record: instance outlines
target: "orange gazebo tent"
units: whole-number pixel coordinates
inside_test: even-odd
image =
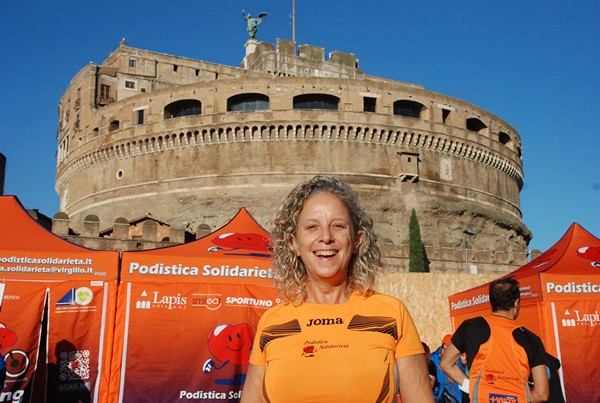
[[[577,223],[573,223],[561,239],[554,245],[538,257],[522,267],[503,277],[512,277],[519,281],[521,292],[521,311],[517,321],[541,337],[548,352],[561,359],[563,387],[567,401],[600,401],[600,391],[597,387],[597,382],[600,377],[600,347],[597,342],[600,338],[600,244],[600,240],[588,232]],[[464,320],[477,316],[486,316],[491,314],[489,303],[489,283],[449,296],[451,323],[455,330]]]

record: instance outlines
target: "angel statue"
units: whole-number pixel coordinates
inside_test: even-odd
[[[251,39],[256,40],[257,27],[268,14],[269,13],[263,12],[259,13],[258,18],[253,18],[250,13],[247,14],[242,10],[243,19],[247,21],[247,32]]]

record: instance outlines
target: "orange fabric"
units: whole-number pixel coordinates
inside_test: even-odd
[[[474,358],[470,370],[470,396],[472,402],[508,402],[513,403],[529,401],[527,380],[530,373],[527,355],[524,349],[514,339],[511,332],[518,327],[514,321],[494,316],[485,319],[491,327],[491,335],[489,340],[480,346],[478,353]]]
[[[64,393],[53,401],[65,401],[72,400],[71,392],[77,392],[75,384],[94,401],[107,401],[109,370],[114,325],[118,267],[118,253],[114,251],[95,251],[68,242],[48,231],[32,218],[14,196],[0,196],[0,277],[4,280],[0,285],[1,322],[6,332],[11,332],[18,336],[13,346],[2,344],[3,354],[17,350],[17,361],[6,364],[12,373],[3,391],[16,397],[26,389],[32,378],[34,368],[48,368],[48,377],[56,377],[55,387]],[[48,313],[47,363],[37,363],[37,352],[40,345],[40,326],[45,303]],[[45,392],[34,389],[33,401],[44,399],[34,394]],[[39,370],[37,377],[45,379],[46,374]],[[28,355],[29,361],[22,359],[24,354]],[[77,372],[66,370],[77,367]]]
[[[355,402],[392,402],[396,397],[394,382],[394,368],[395,358],[423,353],[422,344],[411,317],[402,303],[393,297],[377,294],[366,298],[354,294],[345,304],[303,304],[296,306],[289,304],[281,305],[266,312],[261,319],[250,360],[252,364],[265,366],[263,393],[270,401],[301,402],[330,402],[334,401]]]
[[[267,248],[269,235],[253,218],[246,209],[241,209],[229,223],[205,237],[189,243],[168,248],[135,252],[122,252],[122,282],[119,286],[111,378],[110,402],[146,401],[167,402],[184,400],[205,401],[234,401],[239,399],[247,370],[249,354],[258,321],[265,310],[279,302],[271,277],[271,255]]]
[[[443,337],[442,342],[442,344],[451,344],[451,340],[452,336],[451,334],[447,334]]]
[[[520,282],[521,292],[521,312],[515,324],[521,324],[540,336],[548,352],[559,358],[563,366],[562,374],[567,401],[600,401],[600,394],[594,378],[577,371],[565,369],[579,368],[590,373],[600,370],[600,349],[595,341],[600,337],[600,321],[595,320],[600,309],[600,239],[589,233],[577,223],[573,223],[559,241],[537,258],[504,277],[512,276]],[[449,306],[453,329],[457,328],[464,320],[478,316],[489,317],[491,312],[488,293],[489,283],[449,296]],[[581,334],[585,334],[585,338],[581,338]]]

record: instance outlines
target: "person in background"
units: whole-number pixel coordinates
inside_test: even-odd
[[[2,354],[0,354],[0,391],[4,388],[6,376],[6,367],[4,358]]]
[[[259,321],[241,402],[396,402],[398,387],[402,403],[433,403],[433,396],[428,379],[426,363],[419,335],[408,311],[402,302],[394,297],[376,292],[373,288],[382,265],[372,220],[360,205],[355,191],[347,184],[336,178],[318,176],[295,187],[283,201],[275,215],[271,241],[275,282],[286,302],[266,311]]]
[[[422,342],[422,343],[424,350],[428,368],[430,382],[432,389],[432,391],[435,385],[437,376],[437,368],[431,359],[431,352],[429,346],[424,342]]]
[[[452,334],[448,334],[443,337],[441,345],[431,355],[431,360],[436,367],[436,381],[433,390],[436,403],[463,403],[463,393],[460,388],[460,385],[458,384],[439,368],[442,357],[451,341]],[[460,359],[457,359],[457,365],[464,373],[466,370],[466,366],[462,363]]]
[[[541,339],[529,330],[514,323],[520,313],[520,296],[519,283],[510,277],[494,281],[489,285],[489,300],[492,310],[492,315],[486,318],[478,317],[464,321],[455,332],[441,360],[440,368],[460,385],[462,390],[469,391],[471,401],[477,402],[508,401],[537,403],[546,401],[549,397],[549,384],[546,369],[546,353]],[[456,361],[464,351],[467,355],[467,364],[470,374],[469,378],[458,366]],[[530,373],[533,381],[533,387],[530,391],[528,381]]]

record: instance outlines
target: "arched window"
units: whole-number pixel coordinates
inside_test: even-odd
[[[164,118],[167,119],[187,116],[200,115],[201,111],[201,103],[199,100],[188,99],[176,101],[164,107]]]
[[[420,118],[422,113],[425,109],[424,105],[415,101],[407,100],[399,100],[394,102],[393,107],[394,115],[406,116],[407,117]]]
[[[114,130],[119,130],[120,126],[120,124],[119,120],[114,120],[110,122],[109,128],[109,132],[116,131]]]
[[[339,98],[331,95],[325,94],[302,94],[294,97],[293,102],[293,109],[315,109],[334,110],[338,110]]]
[[[470,118],[466,120],[466,126],[467,130],[473,131],[477,132],[481,134],[484,134],[487,128],[487,127],[480,119],[476,118]]]
[[[507,133],[503,132],[499,132],[499,136],[498,136],[500,144],[509,145],[511,144],[511,138]]]
[[[227,111],[246,111],[269,110],[269,97],[265,95],[256,93],[251,93],[249,94],[241,94],[230,97],[227,101]]]

